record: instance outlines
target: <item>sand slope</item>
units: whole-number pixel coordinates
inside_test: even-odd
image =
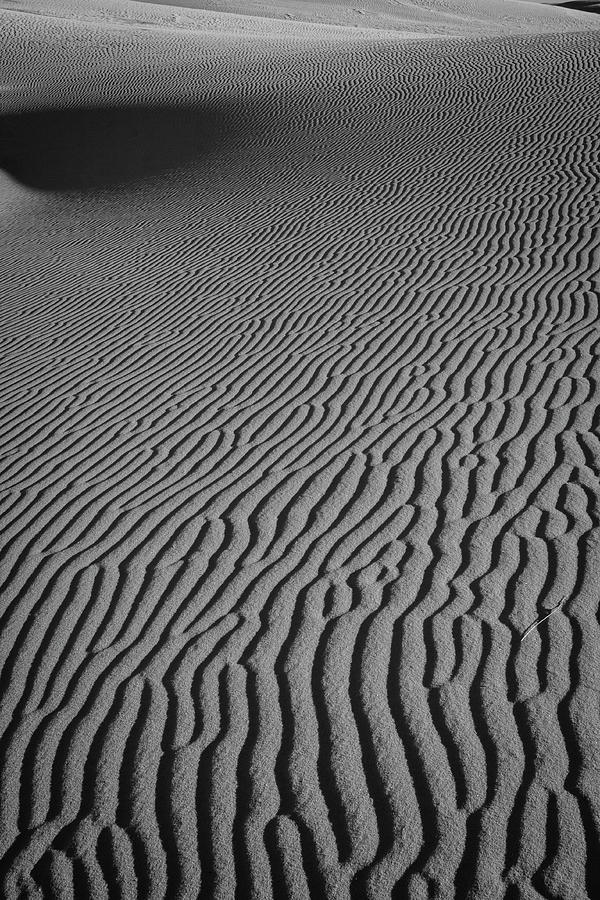
[[[599,268],[600,33],[594,16],[528,7],[517,22],[499,3],[494,33],[484,37],[466,5],[462,36],[406,39],[399,29],[356,29],[130,3],[17,4],[0,12],[2,303],[0,555],[0,811],[1,895],[10,898],[502,898],[579,900],[597,895],[600,833],[599,598],[600,563]],[[524,629],[564,597],[566,601],[522,642]]]

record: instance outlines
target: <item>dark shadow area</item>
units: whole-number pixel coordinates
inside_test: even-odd
[[[179,108],[131,106],[133,107],[63,109],[12,114],[0,117],[0,167],[23,184],[42,190],[59,191],[107,188],[145,180],[163,172],[183,167],[210,155],[223,146],[226,134],[231,137],[234,129],[239,135],[244,126],[241,122],[232,129],[231,109],[213,107]],[[229,128],[224,125],[228,111]]]
[[[559,3],[554,5],[564,8],[592,13],[600,14],[600,0],[567,0],[566,2]]]

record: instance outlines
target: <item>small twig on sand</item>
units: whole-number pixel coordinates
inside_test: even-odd
[[[536,628],[552,615],[566,600],[566,596],[563,596],[559,602],[546,613],[543,617],[539,617],[531,624],[525,630],[520,637],[521,642]]]

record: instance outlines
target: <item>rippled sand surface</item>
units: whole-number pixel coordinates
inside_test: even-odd
[[[600,411],[600,15],[523,3],[431,0],[427,3],[195,3],[174,7],[120,0],[1,0],[0,37],[0,344],[0,895],[5,898],[275,900],[402,900],[583,900],[600,894]]]

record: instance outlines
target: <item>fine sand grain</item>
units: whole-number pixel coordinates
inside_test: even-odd
[[[2,368],[0,395],[0,894],[2,898],[222,900],[407,898],[411,900],[580,900],[600,896],[600,323],[600,16],[548,6],[468,0],[403,3],[197,2],[171,7],[118,0],[0,0],[0,141]]]

